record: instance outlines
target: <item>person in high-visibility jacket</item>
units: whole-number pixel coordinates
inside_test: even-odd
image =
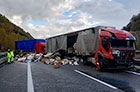
[[[10,49],[8,49],[7,57],[8,61],[9,64],[11,62],[11,58]]]
[[[10,53],[11,57],[11,62],[15,61],[14,60],[14,53],[12,49]]]
[[[23,57],[23,53],[21,49],[19,53],[20,57]]]

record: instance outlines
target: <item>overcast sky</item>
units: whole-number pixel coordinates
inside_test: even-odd
[[[139,3],[140,5],[140,0],[0,0],[0,12],[3,16],[4,15],[14,23],[22,28],[27,32],[28,32],[35,38],[42,38],[44,39],[48,37],[69,32],[74,31],[81,29],[100,25],[109,26],[113,26],[117,28],[118,29],[120,29],[127,24],[132,16],[137,14],[140,13],[140,8]]]

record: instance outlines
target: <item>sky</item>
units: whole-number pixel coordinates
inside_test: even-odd
[[[25,31],[30,33],[34,38],[39,39],[43,39],[61,34],[62,34],[83,29],[91,27],[100,26],[112,26],[118,28],[116,29],[121,29],[122,27],[127,25],[133,15],[138,15],[136,14],[140,13],[140,9],[139,4],[140,4],[140,0],[0,0],[0,13],[5,16],[11,21],[18,26],[19,26],[25,30]]]

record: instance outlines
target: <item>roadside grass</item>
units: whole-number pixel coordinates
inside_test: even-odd
[[[136,50],[140,50],[140,44],[136,43]]]

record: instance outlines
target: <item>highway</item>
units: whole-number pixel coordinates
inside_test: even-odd
[[[13,64],[9,64],[4,66],[0,68],[0,92],[140,92],[140,73],[136,73],[131,71],[112,71],[98,72],[95,68],[95,67],[87,65],[81,65],[77,66],[67,65],[61,67],[57,69],[54,69],[52,65],[45,65],[44,63],[40,62],[35,62],[37,63],[32,62],[24,63],[20,62],[16,62]]]

